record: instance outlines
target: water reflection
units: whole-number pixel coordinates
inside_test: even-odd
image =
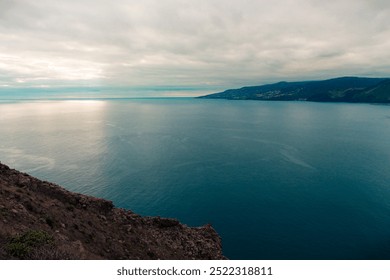
[[[96,174],[103,173],[98,164],[100,157],[106,153],[107,149],[104,132],[106,108],[106,101],[77,100],[73,101],[24,102],[0,104],[0,159],[13,167],[44,179],[51,180],[59,184],[63,184],[73,190],[87,193],[92,187],[91,182],[95,182]],[[80,171],[89,165],[94,167],[88,170]]]

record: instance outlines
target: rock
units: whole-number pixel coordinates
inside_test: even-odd
[[[157,217],[159,218],[155,218],[154,221],[157,226],[161,228],[173,227],[181,225],[180,224],[180,222],[178,220],[165,218],[161,218]]]

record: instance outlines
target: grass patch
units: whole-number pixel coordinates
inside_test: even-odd
[[[15,258],[21,259],[25,259],[29,257],[35,250],[46,245],[50,245],[54,240],[52,236],[46,232],[41,230],[30,230],[25,233],[12,238],[6,245],[6,252],[11,256]]]

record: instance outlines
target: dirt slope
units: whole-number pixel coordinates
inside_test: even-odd
[[[223,259],[220,237],[211,226],[207,225],[202,227],[192,228],[180,223],[176,220],[157,217],[142,217],[130,211],[117,208],[109,201],[70,192],[59,186],[46,182],[12,169],[0,163],[0,259]]]

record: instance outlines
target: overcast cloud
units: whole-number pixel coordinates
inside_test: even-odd
[[[118,0],[114,1],[104,0],[0,0],[0,88],[11,87],[86,86],[182,86],[218,88],[225,88],[259,84],[284,80],[314,79],[348,75],[369,76],[390,76],[390,3],[386,0],[327,0],[229,0]]]

